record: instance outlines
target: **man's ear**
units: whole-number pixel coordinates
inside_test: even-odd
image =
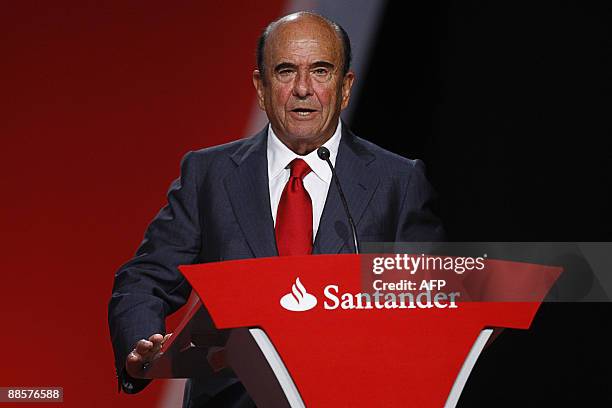
[[[349,71],[343,78],[342,87],[342,96],[341,109],[345,109],[348,105],[350,99],[351,91],[355,76],[353,71]]]
[[[252,78],[254,87],[255,87],[257,95],[257,99],[260,109],[265,110],[264,98],[264,94],[265,90],[264,91],[263,77],[259,70],[255,69],[253,72]]]

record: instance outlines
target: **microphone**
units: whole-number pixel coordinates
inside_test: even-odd
[[[335,171],[335,169],[330,160],[330,151],[325,147],[322,146],[317,149],[317,153],[320,159],[326,161],[330,168],[332,172],[332,177],[335,181],[336,186],[339,194],[352,231],[355,253],[355,254],[359,254],[360,252],[356,228],[348,208],[347,202],[342,190],[339,180]]]

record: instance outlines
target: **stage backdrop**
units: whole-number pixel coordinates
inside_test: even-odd
[[[0,133],[2,137],[0,168],[1,205],[0,322],[3,329],[0,386],[63,386],[65,407],[113,407],[154,406],[166,382],[157,381],[137,396],[118,395],[107,323],[107,307],[115,270],[134,253],[147,224],[165,202],[165,193],[172,179],[178,175],[181,156],[188,151],[242,137],[251,114],[254,97],[250,76],[255,64],[255,42],[262,28],[282,11],[281,1],[265,1],[248,8],[238,2],[199,1],[172,3],[157,1],[142,2],[38,1],[4,2],[0,14]]]

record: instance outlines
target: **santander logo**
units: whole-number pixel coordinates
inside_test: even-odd
[[[291,292],[283,296],[280,300],[281,306],[287,310],[297,312],[307,311],[315,307],[317,303],[317,298],[311,294],[307,292],[305,288],[298,277],[292,287]]]

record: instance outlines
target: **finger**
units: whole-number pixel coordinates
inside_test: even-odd
[[[159,353],[161,349],[162,345],[161,341],[159,342],[154,343],[154,345],[149,354],[151,359],[156,357]]]
[[[147,340],[143,339],[137,342],[135,349],[138,354],[143,355],[144,355],[148,354],[153,347],[153,343]]]
[[[163,341],[163,336],[160,334],[154,334],[150,336],[148,340],[154,344],[159,343]]]
[[[163,355],[163,347],[165,342],[171,337],[172,333],[170,333],[163,336],[160,341],[159,340],[158,336],[153,339],[153,346],[148,355],[146,356],[145,361],[150,361],[155,359]]]
[[[150,358],[155,358],[161,355],[161,350],[164,342],[169,338],[169,333],[164,336],[160,334],[155,334],[151,336],[150,336],[149,340],[153,343],[153,346],[151,350],[152,357]]]
[[[127,359],[127,363],[130,364],[142,364],[142,362],[143,360],[141,355],[134,350],[130,353],[128,354]]]
[[[134,351],[132,351],[127,357],[125,366],[127,373],[131,376],[135,378],[141,378],[143,371],[143,362],[142,358],[139,354]]]

